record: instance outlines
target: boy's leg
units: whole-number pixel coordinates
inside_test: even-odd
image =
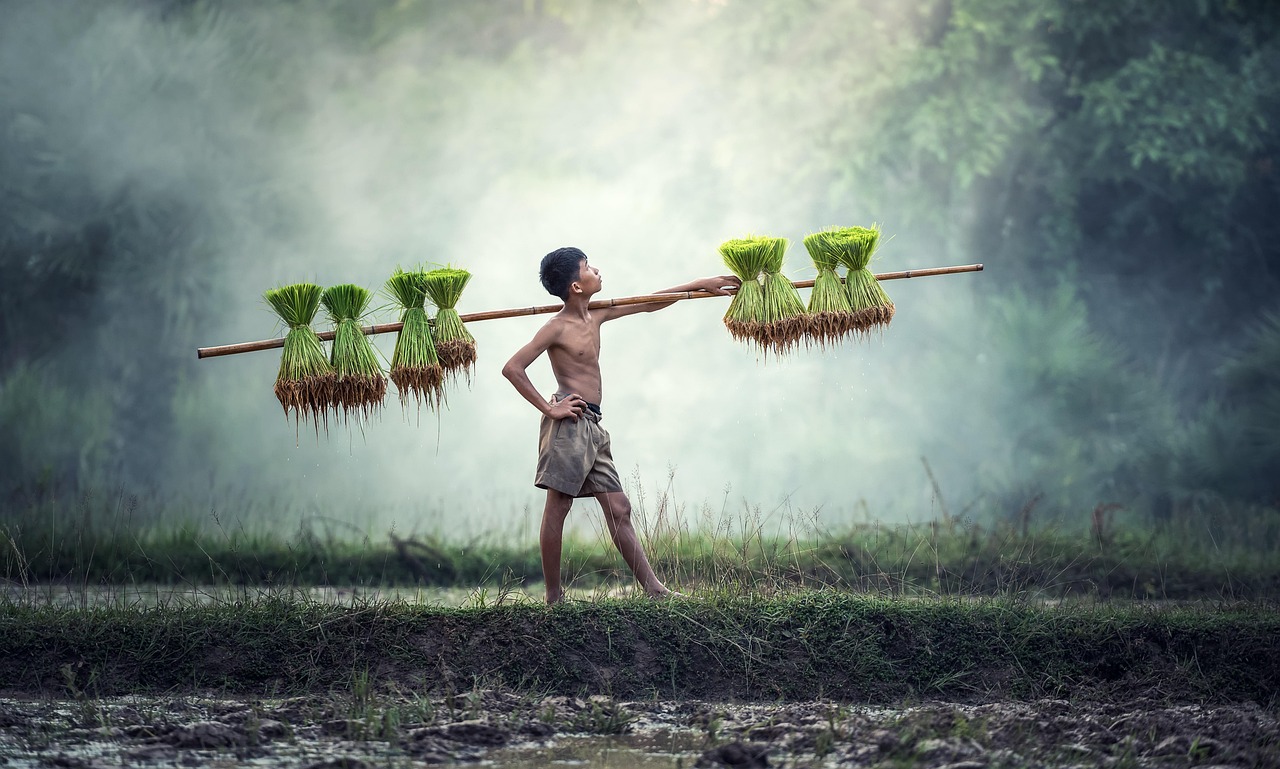
[[[546,592],[546,600],[548,604],[556,603],[563,599],[560,571],[564,522],[573,502],[573,497],[553,489],[548,489],[540,533],[540,542],[541,556]]]
[[[631,505],[624,492],[614,492],[598,493],[593,495],[603,509],[607,528],[615,545],[641,585],[650,596],[662,596],[670,592],[656,576],[643,550],[631,521]]]

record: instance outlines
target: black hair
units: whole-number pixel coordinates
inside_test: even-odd
[[[540,280],[545,289],[551,294],[567,301],[570,285],[579,278],[582,261],[588,259],[583,251],[575,247],[563,247],[546,254],[541,261],[540,270]]]

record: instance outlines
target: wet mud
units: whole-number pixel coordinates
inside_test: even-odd
[[[340,694],[279,699],[236,699],[212,697],[93,697],[81,691],[70,699],[0,698],[0,767],[213,766],[305,767],[311,769],[417,766],[478,761],[506,768],[572,763],[617,767],[926,767],[930,769],[982,769],[986,767],[1280,767],[1280,737],[1275,710],[1254,704],[1205,706],[1143,698],[1127,702],[1043,700],[976,704],[925,702],[889,707],[866,707],[841,703],[740,704],[693,701],[620,701],[605,697],[548,697],[495,689],[427,697],[399,690],[373,691],[357,686]]]

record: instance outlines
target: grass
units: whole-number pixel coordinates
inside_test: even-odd
[[[763,310],[760,343],[762,347],[781,357],[808,335],[809,321],[804,303],[794,285],[781,273],[788,243],[787,239],[777,239],[764,269],[763,278]]]
[[[318,431],[321,421],[325,419],[335,381],[335,375],[319,338],[310,326],[319,307],[322,291],[320,285],[301,283],[270,289],[263,297],[289,329],[286,336],[274,391],[287,416],[292,410],[295,422],[312,420]]]
[[[840,264],[839,252],[829,243],[831,238],[826,232],[807,234],[803,242],[817,270],[817,274],[808,305],[809,323],[808,332],[813,340],[823,347],[830,343],[837,343],[852,332],[850,304],[844,285],[835,271]]]
[[[871,228],[857,227],[840,228],[824,231],[821,238],[823,247],[838,255],[838,259],[847,269],[845,285],[851,310],[850,324],[852,333],[863,335],[878,327],[887,326],[893,318],[895,307],[878,281],[868,267],[870,261],[880,242],[880,230],[874,223]]]
[[[1271,706],[1280,680],[1280,617],[1264,607],[1154,610],[1118,605],[1044,607],[1004,600],[966,601],[943,599],[912,601],[812,590],[772,597],[713,594],[701,601],[594,600],[548,608],[529,602],[480,607],[442,608],[388,602],[342,607],[271,598],[210,606],[70,609],[0,602],[0,678],[10,690],[47,693],[65,691],[70,669],[80,689],[100,695],[189,689],[276,695],[351,686],[352,670],[416,691],[467,690],[478,680],[509,688],[571,694],[590,692],[628,698],[900,701],[906,698],[1030,698],[1149,691],[1170,700],[1251,701]]]
[[[446,375],[456,380],[461,374],[470,382],[477,356],[476,340],[466,328],[455,308],[472,276],[469,271],[453,268],[442,268],[427,272],[424,276],[423,289],[437,309],[435,321],[436,344],[440,363]]]
[[[360,324],[369,307],[371,293],[363,287],[352,284],[340,284],[327,288],[320,298],[336,328],[332,351],[332,364],[337,377],[330,406],[348,420],[353,412],[366,418],[380,408],[386,392],[386,384],[377,355]]]
[[[443,382],[444,376],[432,336],[429,320],[425,310],[426,288],[425,271],[404,271],[398,269],[386,283],[386,290],[402,310],[401,320],[404,325],[398,334],[391,362],[390,377],[396,385],[403,406],[407,406],[411,398],[421,406],[437,407],[441,404],[444,394]]]
[[[108,694],[202,691],[269,696],[346,692],[350,710],[336,721],[351,739],[393,739],[415,715],[375,694],[394,690],[461,701],[485,686],[524,693],[640,699],[877,702],[1079,699],[1275,705],[1280,685],[1280,619],[1272,602],[1280,593],[1280,510],[1260,510],[1234,526],[1228,517],[1181,519],[1142,529],[1090,512],[1076,531],[955,520],[896,526],[866,523],[827,533],[790,514],[787,531],[771,533],[758,509],[696,526],[666,497],[632,493],[635,520],[659,573],[700,598],[663,602],[614,597],[630,579],[602,533],[567,543],[564,565],[581,598],[549,609],[525,591],[540,570],[534,541],[452,542],[424,537],[361,541],[304,530],[294,536],[128,523],[162,516],[132,509],[99,518],[102,508],[84,500],[71,517],[48,507],[0,526],[0,577],[23,588],[0,594],[0,678],[12,692],[69,697],[90,709]],[[341,584],[463,584],[471,591],[462,605],[436,606],[355,589],[339,604],[311,600],[302,587],[313,582]],[[119,586],[150,581],[224,585],[210,600],[137,601]],[[61,604],[40,596],[55,583],[69,591],[105,581],[120,589],[121,600]],[[627,728],[628,714],[602,707],[580,710],[575,727],[603,734]],[[1202,599],[1193,603],[1101,600],[1120,597]],[[821,747],[838,749],[835,722]]]
[[[761,337],[765,313],[765,299],[760,277],[777,251],[785,252],[786,244],[785,239],[762,236],[752,236],[745,238],[727,240],[718,247],[725,264],[742,282],[731,302],[724,317],[724,323],[734,339],[763,345]]]
[[[744,508],[736,519],[705,507],[693,517],[663,494],[652,500],[639,490],[632,494],[635,522],[655,569],[670,583],[694,589],[768,594],[815,587],[889,595],[944,596],[1015,596],[1042,599],[1087,598],[1247,600],[1280,597],[1280,511],[1262,508],[1234,522],[1230,516],[1191,517],[1140,526],[1085,512],[1081,527],[1030,526],[1028,521],[983,524],[951,518],[917,524],[856,523],[831,532],[791,510],[779,521],[755,508]],[[356,536],[310,524],[291,534],[218,526],[175,524],[158,501],[141,511],[114,499],[83,497],[72,505],[46,500],[14,512],[0,528],[0,578],[11,585],[56,584],[103,585],[420,586],[508,588],[541,581],[536,536],[503,534],[463,541],[428,535]],[[593,535],[580,533],[565,544],[564,569],[569,585],[608,592],[631,584],[628,571],[601,529]]]

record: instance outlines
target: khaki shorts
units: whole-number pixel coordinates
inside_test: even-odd
[[[574,497],[585,497],[600,493],[624,491],[612,458],[610,436],[600,425],[601,415],[585,409],[576,423],[571,417],[557,420],[543,415],[540,427],[538,462],[534,485],[543,489],[553,489]],[[549,402],[553,404],[562,396],[556,395]]]

